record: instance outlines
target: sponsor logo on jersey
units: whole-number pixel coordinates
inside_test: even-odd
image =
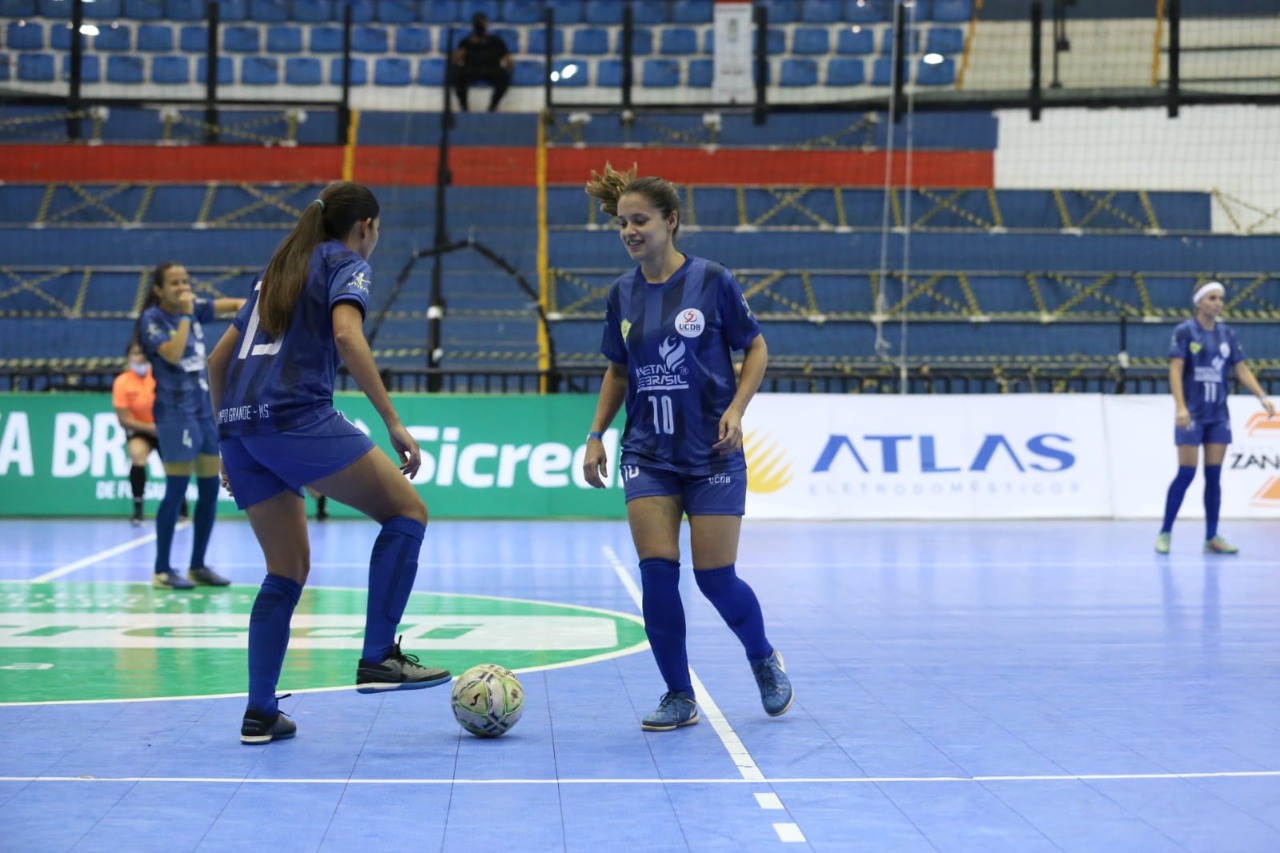
[[[706,328],[706,322],[704,316],[698,308],[687,308],[679,311],[675,321],[675,329],[682,336],[688,338],[698,338]]]
[[[620,330],[621,336],[624,342],[624,344],[632,327],[631,320],[623,319],[620,325]]]
[[[1198,342],[1192,341],[1189,346],[1190,353],[1194,355],[1199,353],[1203,349],[1202,345]]]
[[[355,274],[349,283],[349,287],[356,289],[368,295],[370,281],[366,277],[363,271]]]
[[[674,336],[663,339],[659,346],[659,355],[662,360],[659,364],[640,365],[636,370],[635,377],[638,393],[654,391],[687,389],[689,369],[683,363],[687,351],[684,343]]]

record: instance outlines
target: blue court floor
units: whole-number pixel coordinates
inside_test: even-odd
[[[523,717],[507,736],[486,741],[465,733],[452,719],[448,686],[372,697],[354,692],[367,556],[378,528],[364,521],[312,522],[314,570],[295,621],[280,703],[299,725],[297,738],[256,747],[240,745],[246,615],[264,570],[247,523],[219,522],[207,562],[236,581],[232,588],[174,592],[150,589],[153,531],[120,521],[0,521],[0,851],[613,851],[1280,851],[1280,524],[1230,522],[1222,532],[1242,549],[1235,558],[1200,554],[1200,522],[1179,524],[1170,557],[1155,556],[1151,523],[745,523],[739,569],[761,599],[770,640],[785,656],[797,699],[785,717],[766,717],[740,646],[683,570],[691,658],[702,723],[669,733],[643,733],[638,724],[664,691],[639,626],[639,577],[625,524],[612,522],[432,522],[406,620],[404,649],[455,671],[489,660],[515,668],[528,696]],[[191,531],[183,528],[174,542],[175,565],[185,565]]]

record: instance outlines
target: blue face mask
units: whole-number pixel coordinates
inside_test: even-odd
[[[140,377],[144,377],[147,375],[150,365],[147,363],[137,363],[131,361],[129,365],[133,372]]]

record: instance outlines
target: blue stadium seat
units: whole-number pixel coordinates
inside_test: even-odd
[[[127,26],[118,25],[114,21],[113,24],[100,27],[97,35],[92,38],[92,46],[95,51],[106,52],[122,52],[129,51],[131,47],[132,35],[131,29]]]
[[[768,29],[766,37],[766,55],[772,56],[786,53],[786,32],[783,28],[770,26]],[[753,56],[754,54],[754,41],[753,43]]]
[[[964,49],[965,32],[959,27],[930,27],[926,40],[926,52],[936,52],[944,55],[961,53]]]
[[[587,0],[584,9],[584,22],[592,24],[616,25],[622,23],[622,14],[623,4],[612,0]]]
[[[919,53],[921,40],[919,28],[907,28],[904,48],[906,53],[911,54]],[[895,30],[890,27],[883,30],[881,41],[881,53],[890,54],[894,51]]]
[[[228,85],[234,82],[233,63],[231,57],[220,56],[216,65],[216,78],[219,85]],[[196,67],[196,81],[203,84],[207,78],[207,56],[198,56]]]
[[[334,9],[334,20],[340,23],[345,20],[346,7],[350,6],[352,14],[352,23],[368,23],[373,21],[375,17],[375,5],[373,0],[335,0]]]
[[[797,21],[799,13],[798,0],[762,0],[762,2],[757,2],[756,5],[765,7],[768,13],[768,21],[769,25],[792,23]]]
[[[45,49],[45,30],[41,23],[29,21],[10,21],[7,27],[6,47],[11,50],[36,51]]]
[[[553,61],[553,85],[564,87],[584,87],[588,85],[589,69],[589,63],[583,60],[574,58]]]
[[[88,84],[100,82],[100,65],[99,56],[88,54],[81,57],[81,82]],[[63,55],[62,60],[62,79],[71,80],[70,55]]]
[[[108,57],[106,77],[107,82],[122,84],[142,84],[145,78],[146,63],[144,58],[136,56],[113,56]]]
[[[207,53],[208,41],[208,28],[204,25],[187,24],[182,26],[179,32],[179,49],[184,52],[199,54]]]
[[[163,85],[177,85],[190,83],[190,62],[188,57],[182,56],[158,56],[153,58],[151,66],[151,79],[154,84]]]
[[[66,0],[39,0],[38,12],[40,17],[54,19],[66,19],[70,17],[70,11],[71,3]]]
[[[288,57],[285,62],[285,84],[296,86],[319,86],[322,82],[322,61],[313,57]]]
[[[502,9],[502,19],[505,23],[514,24],[529,24],[543,22],[543,4],[537,0],[506,0]]]
[[[219,14],[219,21],[223,24],[243,22],[249,20],[248,0],[218,0]]]
[[[641,84],[647,88],[667,88],[680,86],[680,64],[677,60],[652,58],[644,60],[642,67]]]
[[[167,53],[172,52],[174,45],[174,31],[172,27],[166,24],[143,24],[138,27],[137,38],[137,49],[142,52]]]
[[[333,20],[333,5],[332,0],[293,0],[293,20],[305,23],[325,23]]]
[[[435,23],[453,23],[461,20],[457,0],[423,0],[419,13],[419,19],[424,22]]]
[[[585,18],[583,0],[547,0],[547,5],[553,10],[556,25],[584,23]]]
[[[632,0],[633,23],[639,25],[649,25],[668,23],[666,3],[662,0]]]
[[[817,65],[816,60],[787,58],[782,61],[779,85],[785,87],[808,87],[817,85]]]
[[[878,86],[892,86],[892,56],[879,56],[874,59],[872,74],[872,84]],[[904,58],[901,64],[901,74],[909,75],[910,67]]]
[[[516,60],[512,75],[511,85],[519,87],[543,86],[545,81],[544,64],[542,60],[521,59]]]
[[[829,29],[822,27],[811,27],[801,26],[794,30],[792,40],[792,53],[798,55],[826,55],[830,49]]]
[[[231,53],[255,54],[260,52],[260,31],[257,26],[249,25],[232,25],[222,29],[222,49]]]
[[[280,23],[290,19],[290,12],[287,0],[250,0],[248,10],[248,20],[265,23]]]
[[[473,15],[478,12],[485,14],[491,24],[501,19],[501,5],[499,0],[459,0],[459,12],[462,20],[469,23]]]
[[[86,20],[114,20],[120,17],[122,10],[122,0],[95,0],[95,2],[83,4],[83,15]]]
[[[375,54],[387,53],[389,47],[388,34],[386,28],[373,26],[352,27],[352,52]]]
[[[893,16],[893,0],[845,0],[843,15],[844,20],[853,23],[874,23],[890,21]],[[918,6],[924,5],[918,2]]]
[[[162,20],[166,17],[165,6],[163,0],[125,0],[123,7],[123,16],[132,20],[155,21]]]
[[[410,60],[394,57],[384,57],[376,59],[374,69],[374,84],[378,86],[405,87],[409,86],[412,80],[412,69]]]
[[[527,47],[524,53],[540,56],[545,55],[546,43],[546,27],[539,26],[529,30]],[[564,32],[562,28],[557,27],[553,30],[552,43],[552,53],[557,56],[563,54],[565,45]]]
[[[659,41],[659,53],[665,55],[686,55],[698,53],[697,31],[691,27],[670,26],[661,29]]]
[[[320,25],[311,27],[310,38],[310,53],[341,53],[343,49],[343,28],[336,26],[329,26]]]
[[[276,57],[264,56],[246,56],[241,59],[241,75],[240,82],[245,85],[275,86],[279,84],[279,61]]]
[[[708,88],[712,86],[714,77],[714,59],[694,59],[689,61],[687,66],[688,78],[685,85],[692,88]]]
[[[826,86],[853,86],[865,84],[865,70],[863,60],[856,58],[840,57],[829,60],[827,67],[827,78],[825,82]]]
[[[0,81],[9,81],[11,78],[11,64],[10,56],[6,53],[0,53]]]
[[[71,46],[71,31],[69,25],[58,22],[51,22],[49,34],[50,47],[55,50],[70,50]],[[88,38],[82,35],[80,37],[82,46],[87,46]]]
[[[916,83],[922,86],[953,86],[956,81],[956,65],[954,59],[945,56],[941,63],[931,64],[920,60],[916,72]]]
[[[521,30],[517,28],[507,27],[491,27],[490,32],[501,39],[507,47],[509,52],[514,53],[521,53]]]
[[[435,86],[441,86],[445,81],[447,69],[447,60],[439,57],[420,59],[415,80],[418,85]]]
[[[273,25],[266,28],[266,52],[270,54],[286,54],[301,53],[303,49],[303,35],[302,28],[294,25]]]
[[[6,18],[21,19],[33,17],[38,13],[38,5],[36,0],[0,0],[0,17]]]
[[[417,21],[419,16],[419,5],[418,0],[378,0],[376,9],[375,20],[381,23],[402,24],[413,23]],[[378,77],[375,71],[375,82]]]
[[[52,82],[55,77],[55,62],[52,54],[45,54],[25,53],[18,54],[16,79],[20,81],[39,82]]]
[[[807,23],[835,23],[840,21],[842,16],[842,9],[839,0],[801,0],[800,21]]]
[[[350,86],[362,86],[367,84],[368,80],[367,62],[363,59],[353,57],[350,61]],[[333,85],[342,85],[342,61],[340,57],[330,60],[330,67],[329,82]]]
[[[856,32],[851,28],[842,28],[838,33],[836,45],[836,53],[843,56],[856,55],[867,55],[875,52],[875,35],[873,30],[866,28],[858,28]]]
[[[178,21],[202,21],[206,19],[204,0],[165,0],[165,15],[168,19]]]
[[[431,30],[426,27],[412,26],[396,27],[395,52],[405,54],[424,54],[430,52],[432,45]]]
[[[608,54],[609,33],[605,28],[597,27],[583,27],[575,29],[572,40],[572,52],[578,55],[592,56]]]
[[[611,58],[597,60],[596,71],[596,85],[605,88],[618,88],[622,86],[623,66],[621,59]]]
[[[932,20],[936,22],[949,23],[968,23],[972,14],[972,5],[971,0],[934,0]]]
[[[632,30],[632,55],[637,57],[642,56],[647,56],[653,53],[653,30],[647,28],[641,29],[637,28]],[[622,52],[623,33],[620,27],[617,31],[616,51],[620,56]]]
[[[713,20],[713,3],[709,0],[682,0],[672,4],[671,19],[672,23],[695,24],[711,24]]]

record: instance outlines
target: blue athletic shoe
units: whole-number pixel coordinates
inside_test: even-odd
[[[663,695],[658,708],[643,718],[641,728],[646,731],[670,731],[680,727],[689,726],[698,723],[699,717],[695,700],[686,692],[669,691]]]
[[[778,716],[784,714],[791,706],[793,699],[793,690],[788,677],[785,672],[783,658],[776,649],[769,657],[762,659],[753,659],[749,661],[760,692],[763,706],[769,716]]]

